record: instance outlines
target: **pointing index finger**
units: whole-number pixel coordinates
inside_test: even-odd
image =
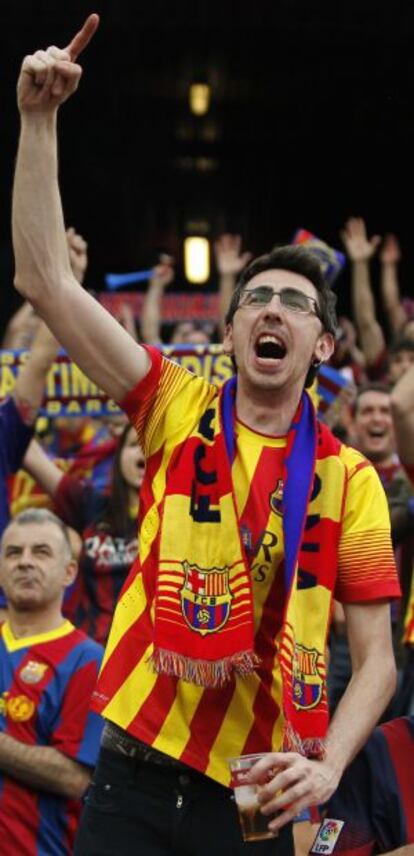
[[[75,62],[80,53],[85,49],[95,33],[99,25],[99,17],[96,13],[92,13],[86,20],[82,28],[73,38],[66,48],[71,57],[71,61]]]

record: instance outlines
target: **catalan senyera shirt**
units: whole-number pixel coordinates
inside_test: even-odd
[[[148,662],[152,647],[156,581],[148,574],[148,556],[157,551],[158,509],[163,498],[168,462],[175,447],[191,433],[219,391],[215,387],[162,357],[152,348],[148,348],[153,368],[122,403],[136,429],[147,459],[145,480],[140,493],[140,554],[128,577],[117,606],[98,685],[91,701],[94,709],[135,736],[226,785],[230,784],[227,759],[241,754],[279,750],[283,725],[281,710],[281,675],[277,655],[284,603],[283,536],[280,507],[285,439],[262,436],[236,421],[236,453],[232,473],[242,539],[251,565],[254,605],[255,649],[262,661],[258,670],[244,678],[234,677],[224,688],[206,689],[169,676],[155,674]],[[341,455],[349,473],[345,504],[341,496],[331,498],[332,515],[344,524],[339,549],[339,568],[335,597],[343,602],[366,601],[400,595],[393,558],[386,499],[375,471],[358,452],[342,446]],[[315,526],[305,534],[310,550],[317,536],[317,523],[323,491],[317,489],[309,508],[315,512]],[[330,561],[322,542],[318,547],[322,564]],[[324,460],[318,462],[320,484],[323,478]]]

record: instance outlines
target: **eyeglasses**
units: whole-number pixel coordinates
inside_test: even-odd
[[[288,287],[277,290],[267,285],[263,285],[250,289],[246,288],[242,293],[239,305],[240,308],[259,308],[269,304],[274,295],[278,295],[281,305],[288,311],[301,314],[314,314],[320,319],[320,311],[317,300],[297,289]]]

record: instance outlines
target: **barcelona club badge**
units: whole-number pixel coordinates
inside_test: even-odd
[[[36,684],[40,682],[43,678],[45,673],[48,668],[47,664],[40,663],[35,661],[29,660],[24,666],[21,670],[19,674],[22,681],[29,684]]]
[[[299,644],[295,644],[293,655],[292,672],[292,685],[293,703],[296,708],[304,710],[311,709],[317,706],[321,700],[323,689],[323,679],[318,668],[318,664],[319,652],[315,649],[310,649]]]
[[[183,566],[185,574],[185,581],[180,593],[182,610],[186,622],[190,628],[203,636],[220,630],[227,622],[230,614],[232,595],[229,588],[229,573],[228,568],[203,569],[184,561]]]
[[[276,513],[280,515],[282,514],[283,490],[284,484],[283,479],[278,479],[276,486],[274,490],[270,495],[270,506],[272,510]]]

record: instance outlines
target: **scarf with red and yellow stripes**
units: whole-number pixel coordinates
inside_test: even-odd
[[[156,671],[207,687],[220,687],[238,675],[248,674],[260,663],[254,649],[253,605],[250,567],[241,541],[231,471],[235,454],[234,421],[236,377],[223,386],[218,398],[205,413],[196,431],[174,452],[169,465],[154,560],[157,582],[152,663]],[[315,464],[321,447],[324,457],[338,455],[338,443],[325,426],[317,425],[313,403],[304,391],[288,434],[284,468],[282,509],[285,550],[285,606],[279,653],[283,684],[282,704],[285,721],[284,747],[315,756],[321,755],[328,722],[323,656],[330,619],[332,593],[335,582],[339,524],[329,519],[319,521],[324,539],[330,539],[331,568],[324,569],[323,586],[316,587],[309,581],[318,579],[318,553],[306,556],[307,575],[299,575],[309,500],[315,488]],[[338,467],[332,467],[332,475],[337,493]],[[330,491],[329,465],[323,490]]]

